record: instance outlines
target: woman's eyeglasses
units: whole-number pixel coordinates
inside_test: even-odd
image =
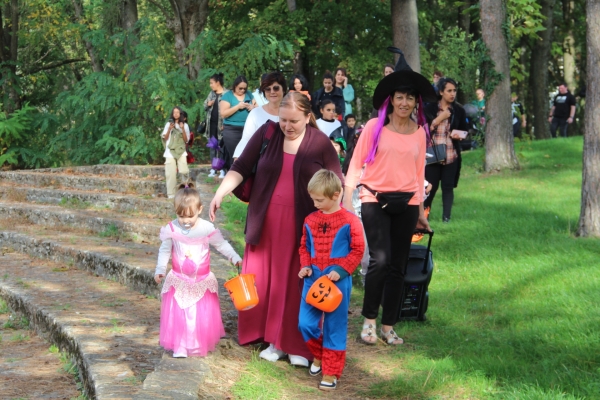
[[[263,90],[266,92],[279,92],[281,90],[281,86],[271,86],[273,87],[268,87]]]
[[[248,91],[247,90],[247,87],[239,87],[236,89],[244,92]]]

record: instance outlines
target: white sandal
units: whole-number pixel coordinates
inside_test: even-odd
[[[383,331],[383,328],[381,328],[380,332],[383,339],[388,345],[400,345],[404,343],[403,339],[399,337],[393,329],[390,329],[390,331],[386,332]],[[401,342],[397,343],[395,343],[399,341]]]
[[[375,332],[376,332],[376,328],[375,324],[363,324],[363,329],[360,335],[361,338],[363,342],[367,344],[372,345],[376,344],[378,338]],[[372,341],[365,340],[366,337],[373,338],[375,339]]]

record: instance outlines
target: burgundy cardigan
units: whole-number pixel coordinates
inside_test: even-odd
[[[231,170],[239,173],[246,179],[251,173],[254,166],[258,160],[258,165],[255,178],[250,196],[245,231],[247,244],[255,245],[259,243],[266,213],[283,165],[283,151],[284,135],[278,123],[268,121],[259,128],[249,141],[241,155],[232,165]],[[343,177],[339,159],[328,137],[322,132],[317,129],[307,125],[306,132],[294,160],[293,171],[295,194],[295,218],[296,240],[299,247],[305,217],[316,210],[307,190],[308,182],[317,171],[323,168],[334,171],[343,182]],[[265,151],[259,160],[260,150],[269,122],[277,125]]]

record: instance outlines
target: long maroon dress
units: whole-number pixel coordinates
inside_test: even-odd
[[[260,240],[258,245],[246,245],[243,264],[243,273],[252,273],[256,275],[256,284],[260,304],[249,310],[239,312],[238,327],[239,344],[245,344],[262,340],[289,354],[302,356],[310,360],[313,358],[298,329],[298,319],[300,302],[299,281],[298,273],[300,268],[299,250],[297,244],[295,221],[293,166],[296,155],[284,153],[282,169],[268,207]]]

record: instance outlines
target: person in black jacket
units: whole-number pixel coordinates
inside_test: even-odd
[[[345,102],[342,90],[338,87],[334,86],[334,76],[327,70],[323,77],[323,87],[316,91],[312,96],[311,102],[313,114],[315,115],[315,119],[323,118],[320,110],[322,101],[326,99],[331,99],[335,105],[337,115],[343,116],[345,113]]]
[[[453,130],[468,131],[465,111],[461,105],[456,102],[457,82],[450,78],[442,78],[437,82],[439,102],[429,103],[425,106],[425,113],[430,129],[429,148],[433,145],[446,145],[446,158],[444,162],[428,164],[425,169],[425,179],[433,185],[429,196],[424,202],[424,208],[430,208],[441,181],[443,210],[443,222],[449,222],[454,198],[454,188],[457,187],[461,165],[461,156],[460,139]]]

